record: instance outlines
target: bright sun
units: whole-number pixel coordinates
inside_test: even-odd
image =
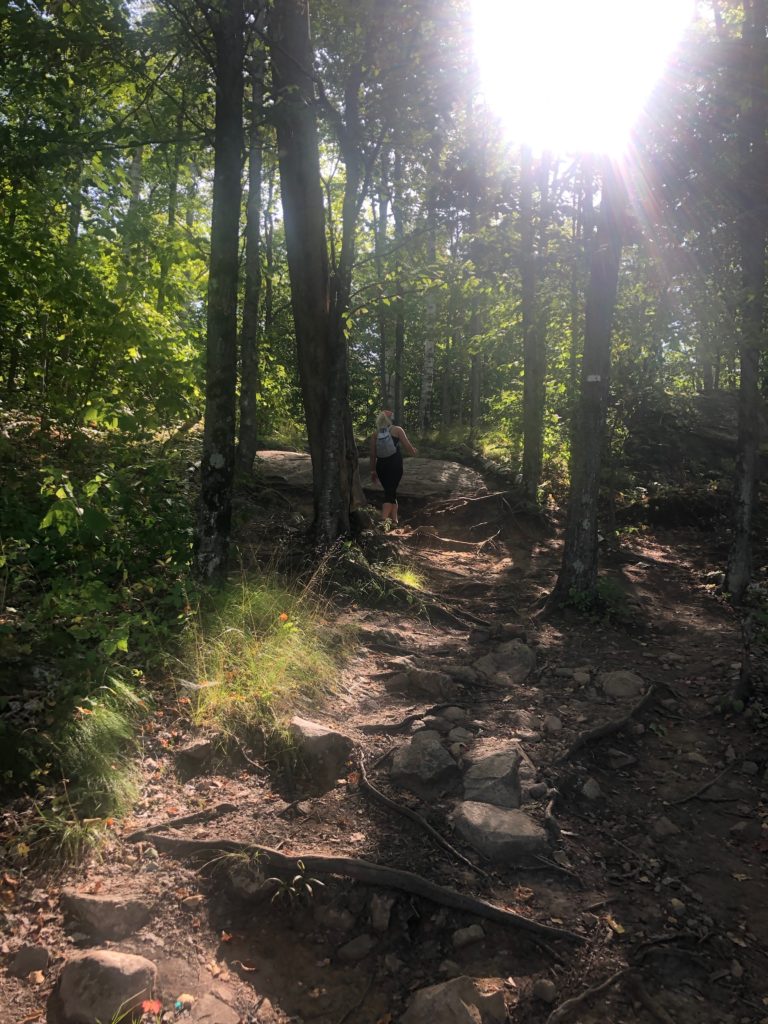
[[[694,12],[694,0],[472,0],[475,49],[487,100],[502,120],[510,139],[557,152],[585,151],[619,156],[647,97]]]

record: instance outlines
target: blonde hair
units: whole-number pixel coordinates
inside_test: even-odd
[[[382,411],[378,415],[376,421],[376,426],[378,430],[381,430],[392,425],[392,419],[386,414],[388,413]]]

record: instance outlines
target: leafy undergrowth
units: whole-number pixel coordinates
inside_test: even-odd
[[[113,819],[127,812],[136,796],[135,761],[141,728],[154,707],[187,695],[198,721],[235,736],[257,726],[272,732],[298,693],[308,695],[333,684],[341,648],[337,631],[325,624],[323,605],[306,590],[255,568],[217,592],[201,590],[190,575],[197,482],[194,474],[200,439],[186,437],[178,444],[90,429],[66,433],[40,432],[35,422],[0,422],[0,473],[7,482],[0,495],[0,782],[7,792],[27,794],[35,816],[19,849],[55,850],[66,860],[74,859],[100,841]]]

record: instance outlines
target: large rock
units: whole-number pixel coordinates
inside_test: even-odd
[[[148,922],[152,913],[152,904],[144,899],[118,895],[81,893],[70,887],[63,890],[61,896],[61,905],[64,913],[73,919],[78,928],[92,935],[108,939],[120,939],[132,934]]]
[[[509,752],[502,751],[479,759],[464,774],[464,796],[467,801],[481,802],[505,808],[519,808],[521,804],[521,790],[519,778],[519,770],[522,759],[517,751]]]
[[[631,671],[621,670],[598,674],[597,681],[606,695],[618,699],[627,699],[639,697],[645,689],[645,683],[642,677]]]
[[[131,1020],[130,1014],[146,999],[151,998],[156,981],[157,970],[154,964],[143,957],[110,950],[92,949],[72,956],[63,966],[58,983],[51,995],[48,1007],[48,1024],[112,1024],[114,1019]]]
[[[409,790],[424,799],[430,799],[458,789],[461,778],[460,771],[455,761],[440,742],[439,734],[429,730],[424,730],[415,734],[410,742],[396,750],[391,771],[392,782],[401,787]]]
[[[291,721],[289,730],[293,737],[304,768],[314,790],[321,792],[325,792],[333,787],[338,777],[344,773],[346,763],[353,749],[353,740],[347,736],[317,723],[295,716]]]
[[[404,1015],[401,1019],[401,1024],[504,1024],[508,1018],[502,989],[484,995],[474,980],[466,976],[461,976],[450,981],[419,990],[415,992]]]
[[[453,819],[457,832],[478,852],[492,861],[502,864],[518,863],[521,858],[546,853],[549,847],[545,830],[519,809],[507,809],[476,801],[464,801],[456,807]]]
[[[514,684],[522,683],[528,678],[535,668],[536,664],[536,656],[534,650],[519,640],[511,640],[500,645],[494,653],[498,667],[498,671],[509,677]]]
[[[44,946],[23,945],[16,952],[8,968],[8,973],[13,977],[25,978],[32,972],[45,970],[50,962],[50,953]]]
[[[417,668],[411,668],[407,673],[408,688],[438,701],[445,701],[457,699],[463,692],[463,687],[450,674],[440,671]]]
[[[475,670],[482,675],[507,685],[519,684],[525,681],[535,669],[536,663],[536,655],[532,648],[519,640],[514,639],[501,644],[491,653],[485,655],[476,661],[474,665]]]
[[[195,1024],[234,1024],[239,1024],[242,1019],[241,1015],[216,995],[211,993],[206,993],[192,1005],[187,1019]]]

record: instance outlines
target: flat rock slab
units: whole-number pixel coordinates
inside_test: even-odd
[[[492,652],[483,656],[474,665],[475,670],[482,675],[492,678],[503,685],[521,684],[529,677],[536,667],[536,655],[534,650],[521,641],[514,639],[501,644]]]
[[[454,759],[441,743],[439,734],[430,730],[423,730],[416,733],[410,743],[400,747],[395,753],[390,776],[393,783],[414,793],[423,799],[431,799],[458,789],[461,781],[461,773]]]
[[[548,841],[546,831],[521,810],[501,808],[485,803],[473,801],[464,801],[456,807],[453,817],[456,830],[470,846],[493,862],[504,864],[517,863],[524,857],[545,854],[548,850]]]
[[[289,730],[294,740],[304,768],[314,791],[325,792],[334,787],[336,781],[344,772],[347,760],[353,750],[353,740],[347,736],[320,724],[297,716],[290,721]]]
[[[242,1019],[240,1014],[216,995],[211,993],[207,993],[195,1001],[190,1010],[188,1020],[201,1024],[239,1024]]]
[[[390,691],[413,692],[424,695],[437,701],[443,701],[460,699],[464,693],[464,687],[447,673],[435,670],[416,668],[412,668],[405,671],[396,673],[385,681],[385,685]]]
[[[59,980],[49,999],[47,1024],[108,1024],[117,1019],[131,1020],[131,1011],[139,1007],[142,1001],[151,997],[156,983],[157,970],[154,964],[143,957],[105,949],[91,949],[70,957],[62,968]]]
[[[486,803],[504,808],[519,808],[522,800],[519,776],[519,770],[522,758],[516,751],[495,753],[476,760],[466,772],[464,776],[464,795],[466,801]]]
[[[111,894],[96,894],[80,893],[76,889],[69,887],[63,890],[61,896],[61,906],[66,915],[73,919],[79,928],[92,935],[108,939],[119,939],[129,936],[149,922],[152,912],[152,906],[149,901],[123,895]]]
[[[503,992],[500,987],[494,991],[484,992],[477,980],[462,976],[443,983],[418,990],[412,997],[405,1013],[400,1020],[402,1024],[503,1024],[508,1020]]]
[[[451,461],[416,458],[406,458],[404,475],[397,494],[403,497],[445,497],[485,493],[486,487],[480,474],[471,469]],[[281,477],[290,485],[311,491],[312,485],[312,471],[310,455],[304,453],[277,451],[262,451],[257,454],[256,468]],[[370,464],[368,459],[361,459],[359,464],[361,477],[366,491],[382,493],[381,484],[370,482]]]

